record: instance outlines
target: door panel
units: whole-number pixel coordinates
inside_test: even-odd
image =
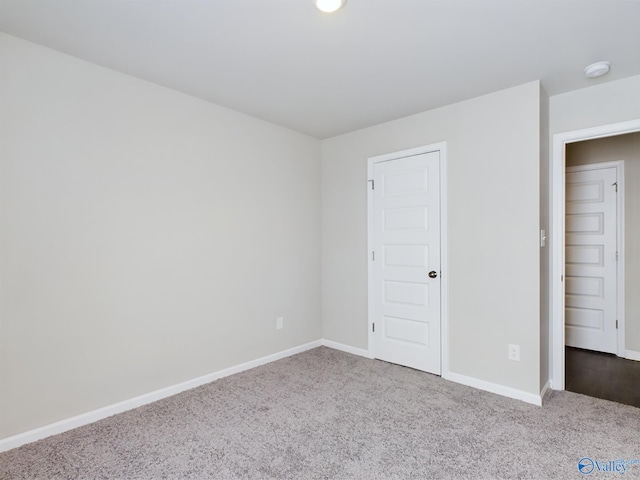
[[[440,342],[440,233],[439,151],[374,164],[373,219],[374,250],[376,254],[374,265],[373,315],[375,327],[373,337],[374,357],[436,374],[441,373]],[[433,270],[438,273],[437,278],[430,278],[428,273]]]
[[[616,257],[617,241],[617,204],[616,193],[617,169],[613,167],[585,170],[575,167],[567,170],[566,207],[565,230],[566,234],[565,267],[565,336],[567,345],[580,348],[612,353],[617,353],[617,261]]]

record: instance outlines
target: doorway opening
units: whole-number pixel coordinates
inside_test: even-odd
[[[567,196],[566,184],[567,180],[567,168],[575,161],[570,159],[572,152],[590,148],[594,155],[599,156],[600,162],[610,160],[623,160],[619,156],[615,158],[604,158],[599,151],[604,144],[614,142],[618,138],[633,139],[627,134],[640,135],[640,119],[617,124],[554,135],[553,142],[552,171],[552,249],[551,308],[552,328],[551,332],[552,360],[552,388],[562,390],[566,388],[566,357],[567,339],[566,334],[565,293],[575,287],[571,283],[565,262],[572,253],[567,252],[567,238],[571,233],[566,230]],[[622,334],[615,350],[615,355],[640,361],[640,353],[633,348],[636,342],[640,342],[640,308],[632,305],[635,295],[628,295],[626,302],[618,302],[616,309],[619,330],[626,331],[626,335]],[[626,284],[627,293],[637,280],[630,278],[637,274],[640,278],[640,263],[635,262],[632,268],[616,267],[620,285]],[[638,215],[627,201],[626,215],[627,221],[622,224],[627,227]],[[627,241],[627,265],[634,258],[633,249],[629,250],[629,241]],[[591,281],[593,287],[599,285],[599,281]],[[621,244],[617,248],[623,248],[625,243],[622,237]],[[628,237],[630,228],[624,228]],[[624,178],[629,179],[628,171]],[[627,194],[631,188],[628,184]]]
[[[565,390],[640,407],[640,390],[636,387],[640,376],[640,363],[626,358],[640,347],[640,302],[636,293],[640,287],[640,221],[640,197],[636,194],[640,189],[640,132],[570,143],[566,146],[565,289]],[[592,265],[584,254],[589,251],[604,255]],[[629,212],[624,211],[628,204]]]

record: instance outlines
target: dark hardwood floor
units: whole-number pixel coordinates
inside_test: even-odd
[[[565,386],[566,390],[633,406],[640,408],[640,362],[621,358],[612,354],[597,352],[569,347],[565,347]]]

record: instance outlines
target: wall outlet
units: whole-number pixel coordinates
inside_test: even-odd
[[[276,329],[278,330],[283,329],[284,324],[283,326],[284,318],[282,317],[277,317],[276,320]]]
[[[508,347],[508,359],[514,361],[520,361],[520,346],[518,345],[509,344]]]

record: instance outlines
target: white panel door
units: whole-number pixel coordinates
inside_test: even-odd
[[[374,164],[373,217],[373,242],[375,257],[373,264],[373,317],[374,321],[373,350],[375,358],[437,374],[441,374],[440,231],[439,152],[432,152]]]
[[[565,343],[569,346],[610,353],[617,353],[617,332],[616,328],[617,310],[617,171],[616,167],[584,170],[579,167],[567,168],[566,182],[565,257]]]

